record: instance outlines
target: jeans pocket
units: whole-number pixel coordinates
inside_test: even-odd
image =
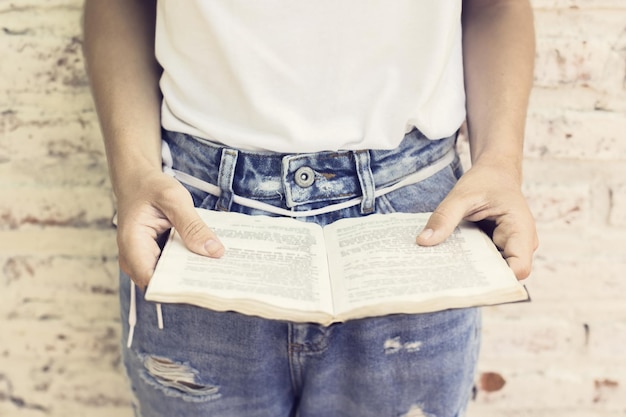
[[[193,201],[194,207],[206,209],[210,210],[214,210],[219,198],[205,191],[200,190],[196,188],[183,183],[183,186],[187,189],[191,196]]]
[[[218,197],[212,195],[207,193],[203,200],[201,201],[199,205],[195,206],[197,207],[210,210],[214,210],[216,206],[217,200],[218,202]]]

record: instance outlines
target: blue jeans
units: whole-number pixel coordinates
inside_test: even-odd
[[[401,417],[461,417],[471,394],[479,345],[480,314],[477,309],[459,309],[419,315],[393,315],[356,320],[325,326],[263,319],[231,312],[222,313],[183,304],[162,305],[165,329],[158,330],[155,307],[139,296],[137,302],[138,319],[132,349],[124,348],[123,356],[136,400],[136,415],[144,417]],[[173,168],[221,188],[219,197],[188,186],[196,205],[204,208],[235,211],[253,215],[269,213],[236,203],[234,196],[246,197],[291,211],[303,212],[363,196],[361,204],[324,214],[298,218],[326,225],[340,218],[379,213],[432,211],[445,196],[461,174],[458,158],[425,180],[374,198],[374,189],[388,186],[439,159],[454,147],[455,138],[430,141],[415,130],[407,135],[398,149],[287,155],[232,150],[179,133],[164,132],[164,140],[171,152]],[[120,289],[124,334],[128,333],[129,279],[122,273]]]

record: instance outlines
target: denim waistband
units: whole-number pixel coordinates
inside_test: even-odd
[[[277,194],[281,196],[281,205],[292,213],[302,210],[310,210],[311,204],[359,199],[363,213],[373,212],[376,193],[383,189],[391,187],[417,172],[449,159],[445,165],[453,161],[455,136],[431,141],[415,129],[406,135],[398,148],[391,150],[360,150],[286,154],[280,153],[247,151],[229,148],[200,138],[176,132],[164,131],[164,170],[172,172],[182,182],[198,187],[205,185],[204,190],[220,196],[216,208],[220,210],[228,210],[236,197],[248,200],[275,202]]]

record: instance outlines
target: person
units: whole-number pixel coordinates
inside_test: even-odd
[[[129,314],[138,316],[133,344],[122,351],[134,395],[136,416],[304,417],[375,416],[450,417],[463,415],[471,394],[480,337],[480,312],[472,307],[417,315],[393,315],[355,320],[329,326],[271,320],[179,304],[162,305],[162,318],[152,304],[130,293],[135,286],[146,288],[160,253],[159,237],[174,226],[191,252],[220,258],[225,250],[217,235],[200,220],[193,206],[252,214],[286,215],[326,225],[339,218],[397,211],[433,213],[415,243],[427,246],[442,243],[462,219],[493,222],[493,239],[519,280],[528,276],[537,242],[534,220],[521,191],[524,126],[533,73],[534,37],[532,10],[527,0],[443,0],[435,2],[368,0],[272,0],[262,1],[85,0],[84,13],[84,53],[103,135],[117,206],[121,309],[124,334],[130,333]],[[457,132],[466,120],[473,165],[463,174],[454,148]],[[424,173],[420,181],[392,191],[388,187],[415,173]],[[341,209],[336,204],[357,197],[361,203]],[[443,168],[428,169],[453,154]],[[167,322],[163,331],[154,324],[159,318]]]

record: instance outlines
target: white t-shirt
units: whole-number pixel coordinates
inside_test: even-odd
[[[463,80],[461,32],[461,0],[159,0],[156,35],[156,55],[164,70],[161,82],[163,95],[162,122],[165,129],[186,133],[242,149],[282,152],[313,152],[326,150],[391,149],[399,144],[406,132],[415,127],[433,140],[454,134],[465,118],[465,98]]]

